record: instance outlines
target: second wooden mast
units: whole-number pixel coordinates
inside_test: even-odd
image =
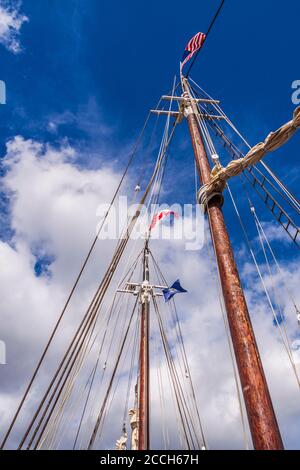
[[[143,259],[143,280],[141,288],[141,308],[140,306],[141,318],[140,348],[139,371],[139,394],[138,417],[139,423],[138,427],[139,431],[138,436],[138,450],[148,450],[150,445],[149,442],[150,438],[149,433],[149,316],[150,304],[149,281],[149,258],[148,239],[145,244]]]

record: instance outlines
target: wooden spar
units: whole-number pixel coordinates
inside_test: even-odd
[[[208,210],[210,229],[216,255],[226,310],[244,397],[253,444],[256,450],[283,450],[283,444],[260,357],[239,276],[222,211],[222,197],[215,196],[208,203]],[[209,183],[211,170],[196,116],[198,113],[197,106],[191,95],[187,79],[182,76],[182,85],[184,94],[188,102],[185,110],[194,151],[197,168],[202,185]]]
[[[144,252],[143,269],[143,281],[141,293],[141,325],[140,348],[139,388],[139,413],[138,420],[139,418],[138,450],[148,450],[150,437],[149,434],[149,322],[150,300],[149,294],[147,288],[149,284],[149,269],[148,260],[149,256],[148,245],[148,241],[146,241]]]

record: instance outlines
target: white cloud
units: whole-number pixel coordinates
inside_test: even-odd
[[[20,12],[20,2],[11,1],[13,2],[2,1],[2,4],[0,4],[0,41],[7,49],[16,54],[22,50],[20,40],[19,38],[21,29],[23,24],[28,21],[28,17],[21,13]]]
[[[33,141],[17,137],[8,144],[4,163],[7,173],[3,180],[3,190],[10,196],[11,224],[14,234],[10,243],[0,243],[0,254],[2,270],[0,274],[2,282],[4,309],[1,316],[2,322],[1,335],[7,346],[7,357],[8,365],[3,367],[7,377],[5,389],[10,393],[18,395],[27,380],[45,341],[61,308],[85,254],[96,232],[96,209],[99,203],[109,201],[119,178],[119,174],[105,168],[93,171],[83,170],[76,167],[74,160],[74,151],[66,145],[57,150]],[[75,305],[71,315],[76,315],[76,311],[82,311],[93,292],[102,270],[98,261],[99,251],[96,250],[96,258],[87,271],[82,284],[82,290],[75,299]],[[36,277],[34,271],[35,262],[45,253],[54,257],[49,269],[51,277]],[[101,256],[105,265],[108,256],[104,251]],[[14,370],[15,380],[11,379]],[[19,286],[15,292],[13,286]],[[17,359],[22,357],[22,363]]]
[[[76,166],[76,153],[66,144],[59,149],[17,136],[8,145],[4,161],[6,173],[3,179],[4,190],[10,197],[10,223],[14,233],[11,243],[0,242],[0,285],[2,334],[7,346],[7,366],[1,366],[0,413],[1,431],[4,432],[58,315],[95,233],[97,205],[109,201],[120,176],[111,169],[86,170]],[[237,398],[225,331],[220,310],[215,282],[205,250],[198,252],[184,251],[184,241],[178,240],[172,244],[170,257],[170,241],[153,242],[153,251],[169,281],[181,278],[182,284],[190,293],[176,298],[188,356],[204,426],[210,448],[242,448],[243,443]],[[298,430],[300,419],[299,392],[278,335],[278,329],[273,326],[272,316],[262,296],[257,294],[257,281],[252,270],[245,264],[246,292],[250,311],[275,407],[285,442],[289,448],[299,448]],[[42,386],[47,382],[79,319],[93,293],[110,258],[112,243],[101,240],[63,324],[63,335],[59,335],[50,351],[50,357],[32,397],[37,397]],[[276,285],[280,287],[288,332],[291,338],[297,331],[296,318],[280,280],[275,278]],[[113,447],[119,428],[123,402],[121,397],[111,418],[105,443]],[[286,267],[285,275],[296,300],[300,301],[298,289],[299,268],[294,261]],[[35,276],[34,265],[41,255],[45,253],[53,257],[49,268],[50,276]],[[32,399],[20,419],[11,446],[15,445],[36,400]],[[157,423],[159,418],[158,396],[154,393],[152,409]]]

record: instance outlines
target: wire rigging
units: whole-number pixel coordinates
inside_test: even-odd
[[[279,322],[272,302],[265,282],[260,268],[253,250],[251,246],[251,242],[249,238],[244,224],[235,202],[231,191],[227,182],[227,188],[229,192],[230,197],[243,232],[245,240],[251,255],[258,274],[269,305],[271,310],[283,343],[285,349],[290,363],[296,379],[298,387],[300,387],[300,383],[298,373],[294,362],[292,353],[290,345],[285,328],[284,323],[283,322],[283,327]]]
[[[225,0],[222,0],[220,5],[212,20],[206,33],[206,39],[211,31],[217,19],[220,14],[225,2]],[[197,58],[200,51],[200,48],[195,54],[193,59],[186,74],[186,78],[188,77],[193,66]]]

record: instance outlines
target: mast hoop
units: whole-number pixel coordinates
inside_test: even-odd
[[[205,214],[206,214],[209,203],[211,203],[214,199],[214,205],[219,205],[217,206],[222,207],[224,203],[224,197],[222,193],[217,191],[210,193],[207,192],[207,185],[203,185],[198,192],[198,204],[202,207],[204,215]]]

